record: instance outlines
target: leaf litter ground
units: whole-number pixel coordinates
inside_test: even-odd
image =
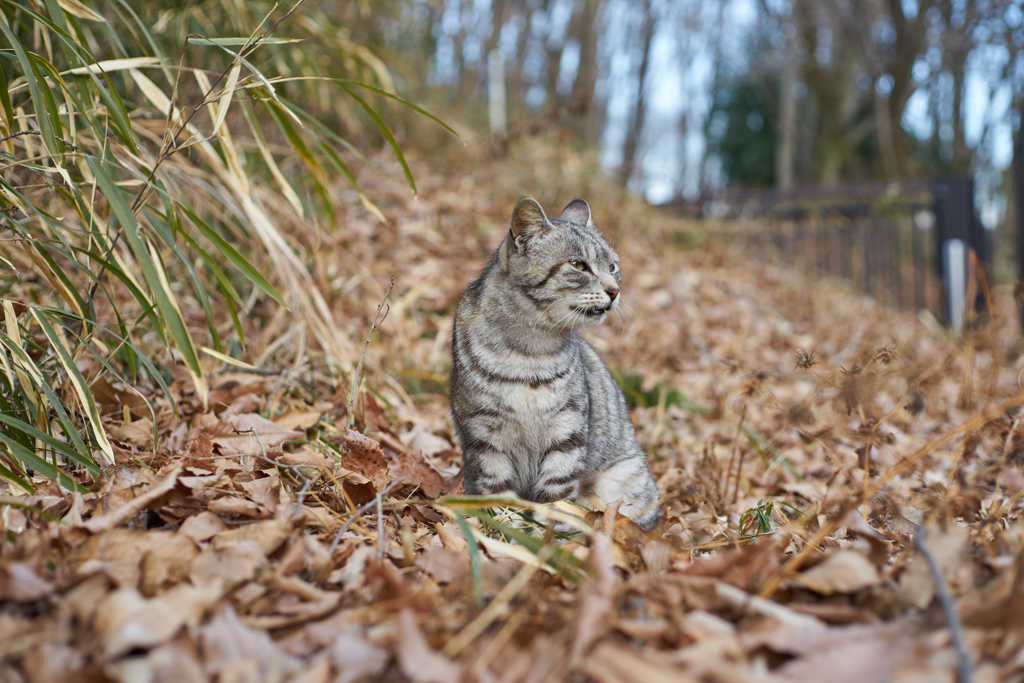
[[[129,680],[168,681],[358,681],[954,680],[965,656],[976,680],[1024,680],[1024,426],[1024,347],[1005,291],[994,289],[995,314],[954,342],[934,321],[885,310],[835,284],[815,282],[777,267],[768,256],[717,244],[712,227],[685,223],[626,199],[589,170],[588,161],[559,151],[544,139],[517,144],[509,158],[419,170],[420,198],[410,198],[398,175],[371,168],[361,181],[390,222],[380,224],[351,191],[337,191],[338,227],[301,246],[351,352],[349,373],[331,373],[286,312],[257,305],[250,312],[250,353],[260,372],[211,365],[211,399],[204,410],[182,370],[172,385],[180,413],[157,401],[156,426],[129,386],[96,385],[119,462],[81,495],[43,486],[31,497],[8,491],[1,500],[6,537],[0,553],[0,652],[3,681]],[[519,192],[532,190],[551,210],[579,194],[591,200],[598,223],[623,256],[624,315],[587,335],[623,383],[662,494],[663,523],[648,535],[608,510],[562,504],[543,506],[461,497],[459,459],[448,421],[446,390],[451,317],[456,300],[504,234],[508,212]],[[373,325],[353,395],[352,371]]]

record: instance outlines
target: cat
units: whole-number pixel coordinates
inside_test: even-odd
[[[646,530],[652,529],[659,520],[658,492],[643,451],[639,448],[624,394],[595,350],[577,333],[580,328],[599,324],[618,304],[622,287],[618,257],[594,226],[589,205],[580,198],[569,203],[558,218],[549,219],[538,202],[526,196],[518,201],[511,216],[509,232],[478,278],[470,284],[458,303],[453,327],[450,402],[456,434],[463,453],[465,492],[469,494],[513,493],[528,500],[543,502],[595,494],[606,503],[621,501],[620,511]]]

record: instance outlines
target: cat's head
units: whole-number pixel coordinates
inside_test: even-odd
[[[573,199],[558,218],[549,219],[540,204],[530,197],[523,197],[516,205],[510,221],[510,231],[501,250],[502,268],[514,286],[530,303],[542,320],[554,327],[570,329],[601,323],[608,312],[618,305],[621,283],[618,257],[594,226],[589,205],[583,199]]]

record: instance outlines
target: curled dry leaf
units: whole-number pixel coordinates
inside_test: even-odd
[[[796,583],[815,592],[826,595],[837,593],[849,593],[878,584],[880,576],[872,563],[860,553],[852,550],[840,550],[831,554],[822,562],[797,577]]]

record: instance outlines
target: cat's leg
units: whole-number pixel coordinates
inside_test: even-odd
[[[487,445],[475,444],[466,448],[464,454],[464,488],[468,495],[517,495],[518,481],[518,474],[509,456]]]
[[[585,472],[585,440],[581,433],[576,433],[568,438],[554,444],[544,453],[540,460],[538,477],[531,489],[530,498],[539,502],[548,502],[569,498],[576,498],[580,492],[580,476]]]
[[[609,464],[596,473],[593,485],[594,492],[607,504],[622,500],[619,511],[645,530],[651,530],[656,526],[660,513],[658,489],[650,472],[645,454],[638,452],[627,457]]]

